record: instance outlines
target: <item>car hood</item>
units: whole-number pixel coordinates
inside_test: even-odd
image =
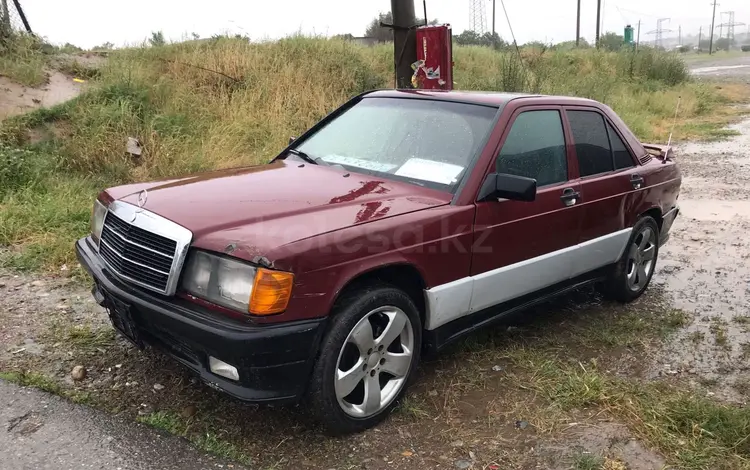
[[[270,164],[249,168],[226,170],[167,181],[121,186],[107,191],[111,198],[137,205],[139,192],[146,191],[141,197],[143,208],[176,222],[192,231],[194,246],[215,251],[228,252],[247,259],[263,255],[270,249],[322,234],[388,217],[447,204],[452,200],[449,193],[329,167],[279,160]]]

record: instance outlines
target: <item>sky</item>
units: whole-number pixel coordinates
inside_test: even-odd
[[[327,36],[348,33],[361,37],[368,22],[379,13],[390,10],[390,0],[271,0],[78,0],[65,2],[58,0],[20,0],[33,31],[56,44],[71,43],[87,49],[109,41],[118,46],[139,44],[154,31],[162,30],[167,39],[180,40],[195,32],[204,38],[223,33],[242,34],[257,40],[278,38],[298,32]],[[684,34],[697,33],[699,27],[709,30],[712,8],[710,0],[603,0],[603,31],[615,31],[621,34],[625,24],[642,21],[641,41],[653,39],[648,33],[656,28],[656,20],[661,17],[672,18],[664,26],[674,31],[663,36],[676,36],[680,25]],[[576,0],[504,0],[513,30],[519,43],[531,41],[556,42],[575,39]],[[450,23],[456,34],[469,27],[469,0],[427,0],[427,17],[439,19],[441,23]],[[716,25],[729,19],[719,13],[734,9],[736,22],[750,23],[750,0],[719,0]],[[595,36],[596,18],[596,0],[582,0],[582,36],[591,40]],[[497,0],[496,29],[505,40],[512,40],[499,0]],[[488,28],[491,24],[492,0],[485,0]],[[422,16],[422,0],[415,0],[417,15]],[[747,26],[737,26],[736,33],[747,32]]]

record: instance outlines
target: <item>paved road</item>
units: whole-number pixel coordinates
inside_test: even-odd
[[[42,470],[97,469],[120,470],[203,470],[223,468],[243,469],[238,465],[205,455],[194,449],[184,440],[173,436],[163,435],[155,430],[84,406],[78,405],[40,391],[25,388],[0,380],[0,470]]]
[[[746,55],[737,57],[725,58],[720,57],[719,59],[709,58],[689,64],[690,69],[692,74],[699,78],[706,78],[717,79],[730,78],[733,80],[750,81],[750,52]]]

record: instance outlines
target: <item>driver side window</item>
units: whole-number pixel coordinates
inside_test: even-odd
[[[525,111],[517,116],[496,161],[496,172],[532,178],[536,179],[538,187],[559,183],[567,180],[567,161],[565,143],[561,118],[559,111],[555,110]]]

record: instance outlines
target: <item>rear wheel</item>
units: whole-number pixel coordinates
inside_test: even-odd
[[[341,434],[361,431],[373,426],[385,418],[405,391],[418,363],[421,344],[421,322],[416,308],[408,295],[398,289],[386,285],[354,291],[338,302],[338,306],[332,314],[332,324],[323,342],[320,354],[313,373],[310,394],[314,412],[330,433]]]
[[[659,231],[656,221],[650,215],[640,219],[634,227],[629,241],[621,258],[615,266],[605,283],[604,292],[607,297],[623,302],[633,301],[645,292],[650,282],[654,272],[658,256],[659,246],[658,247]]]

